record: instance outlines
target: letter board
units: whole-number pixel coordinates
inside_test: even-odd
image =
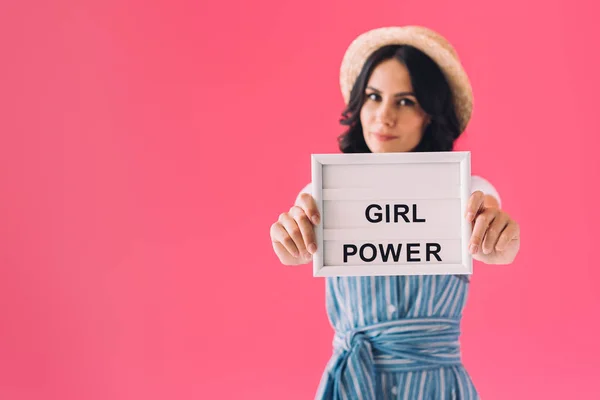
[[[470,152],[434,152],[421,153],[312,154],[312,192],[321,216],[321,222],[316,228],[318,251],[313,257],[313,276],[330,276],[430,275],[443,274],[472,274],[472,257],[467,248],[472,226],[463,218],[470,192]]]

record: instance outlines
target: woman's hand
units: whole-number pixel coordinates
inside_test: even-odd
[[[295,265],[306,264],[312,260],[312,256],[317,250],[314,226],[320,222],[320,219],[317,207],[313,197],[307,193],[302,193],[298,198],[295,205],[287,212],[281,214],[276,222],[272,224],[270,232],[271,239],[274,251],[280,260],[284,265]]]
[[[520,244],[520,229],[519,224],[515,221],[505,212],[500,209],[497,202],[490,196],[485,196],[483,192],[477,191],[470,196],[465,216],[467,220],[472,223],[472,233],[469,246],[469,250],[474,259],[481,261],[487,264],[509,264],[513,262],[519,250]]]

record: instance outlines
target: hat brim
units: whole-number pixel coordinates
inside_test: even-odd
[[[460,61],[456,52],[449,42],[437,33],[427,28],[416,26],[406,26],[404,27],[384,27],[371,30],[360,35],[350,44],[343,58],[340,71],[340,86],[345,103],[348,104],[351,90],[367,59],[376,50],[387,45],[410,45],[420,50],[430,57],[440,68],[447,80],[451,89],[461,132],[465,129],[471,117],[473,105],[473,97],[472,88],[468,77]]]

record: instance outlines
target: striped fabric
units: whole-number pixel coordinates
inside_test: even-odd
[[[327,312],[334,331],[333,354],[325,370],[315,399],[365,399],[417,399],[422,400],[437,399],[478,399],[474,385],[461,362],[459,341],[461,316],[467,297],[468,281],[452,276],[344,277],[326,278]]]

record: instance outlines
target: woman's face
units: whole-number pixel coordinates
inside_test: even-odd
[[[408,152],[415,148],[420,141],[429,119],[418,103],[413,90],[408,69],[396,59],[389,59],[379,64],[372,73],[366,87],[365,92],[366,99],[360,113],[360,118],[366,143],[372,153],[395,152]]]

